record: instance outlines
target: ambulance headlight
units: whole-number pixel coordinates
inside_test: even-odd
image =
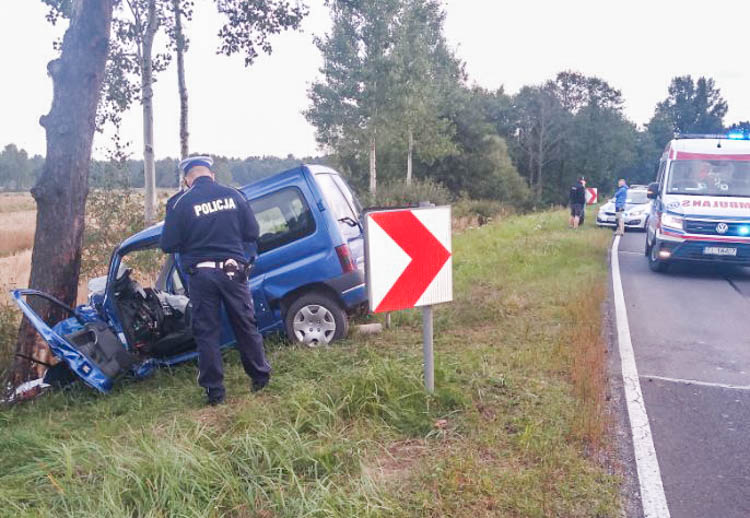
[[[744,236],[750,235],[750,226],[748,225],[743,225],[738,228],[738,231],[739,235]]]
[[[681,230],[683,229],[683,218],[669,214],[663,213],[661,217],[661,222],[662,226],[673,228]]]

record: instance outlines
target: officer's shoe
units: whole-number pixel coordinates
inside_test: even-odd
[[[225,403],[225,395],[223,391],[208,390],[206,391],[207,397],[207,401],[208,405],[212,406],[216,406]]]
[[[269,382],[268,380],[262,381],[257,381],[253,380],[251,387],[252,392],[258,392],[262,390],[267,386]]]

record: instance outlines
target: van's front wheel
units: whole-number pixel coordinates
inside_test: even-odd
[[[658,256],[660,248],[658,240],[654,238],[654,242],[651,244],[650,251],[648,258],[649,266],[652,271],[662,273],[667,271],[669,265],[666,261],[660,260]]]
[[[297,298],[288,308],[285,318],[285,327],[288,338],[295,343],[301,343],[310,347],[316,347],[320,345],[326,345],[347,335],[348,331],[348,320],[346,314],[339,304],[327,295],[310,293]]]

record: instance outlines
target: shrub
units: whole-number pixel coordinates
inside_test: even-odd
[[[12,363],[16,340],[20,323],[20,312],[16,306],[6,301],[0,300],[0,380],[5,380]]]
[[[365,206],[391,207],[415,205],[423,201],[428,201],[438,205],[449,204],[452,200],[451,192],[442,185],[430,179],[420,180],[414,179],[411,185],[407,186],[405,181],[401,180],[385,183],[380,186],[375,197],[368,193],[364,195],[362,201]]]
[[[83,246],[81,272],[82,277],[87,278],[105,275],[112,251],[121,241],[145,227],[142,193],[132,188],[125,180],[114,178],[101,189],[94,190],[88,195],[86,210],[86,226]],[[165,201],[159,198],[157,209],[157,220],[163,219],[165,206],[159,202]],[[153,266],[150,263],[153,258],[147,254],[141,254],[143,260],[149,263],[140,266],[149,269]]]
[[[494,200],[474,200],[467,198],[462,198],[454,203],[452,208],[454,218],[480,218],[485,221],[493,219],[499,215],[503,215],[512,211],[501,202]]]

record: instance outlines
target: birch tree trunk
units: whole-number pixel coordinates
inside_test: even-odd
[[[183,159],[189,155],[189,147],[188,140],[189,136],[188,127],[188,96],[185,78],[184,62],[185,42],[182,26],[182,14],[180,8],[180,0],[173,0],[175,16],[175,31],[178,83],[178,88],[180,100],[180,122],[179,126],[180,146],[180,152]]]
[[[544,144],[546,136],[544,121],[545,120],[541,119],[538,146],[537,169],[537,175],[536,194],[537,200],[541,200],[542,196],[543,168],[545,157],[544,158],[545,152]]]
[[[64,35],[60,57],[46,66],[53,83],[53,98],[50,112],[39,119],[46,132],[46,158],[41,176],[31,191],[37,206],[36,227],[29,284],[31,288],[49,293],[69,305],[75,305],[79,279],[86,199],[88,192],[88,179],[96,111],[99,100],[107,56],[113,7],[113,0],[75,0],[72,5],[70,24]],[[49,357],[49,350],[38,338],[34,329],[25,318],[20,328],[15,357],[9,380],[13,386],[42,375],[44,367],[28,360],[34,358],[45,362]],[[52,323],[68,316],[60,308],[32,299],[28,301],[43,320]]]
[[[376,154],[376,138],[374,134],[370,138],[369,164],[370,172],[370,179],[369,186],[371,194],[376,195],[377,183]]]
[[[147,25],[143,40],[141,85],[143,117],[144,159],[144,178],[145,182],[144,211],[145,222],[147,226],[154,223],[156,212],[155,160],[154,155],[153,120],[153,66],[152,57],[154,40],[158,27],[158,20],[156,10],[156,0],[149,0],[147,19]]]
[[[413,145],[413,131],[411,127],[409,127],[408,132],[408,143],[407,166],[407,171],[406,182],[407,186],[411,186],[412,182],[412,167]]]

